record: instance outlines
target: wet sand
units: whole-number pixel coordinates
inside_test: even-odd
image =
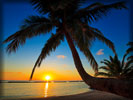
[[[100,91],[94,90],[95,91],[87,92],[83,93],[74,95],[62,96],[58,96],[43,98],[38,98],[24,99],[18,99],[21,100],[130,100],[132,99],[128,99],[124,97],[110,93]]]

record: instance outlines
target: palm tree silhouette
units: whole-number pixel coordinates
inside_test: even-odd
[[[126,79],[133,78],[133,56],[130,56],[128,57],[126,63],[125,61],[125,57],[130,53],[133,51],[133,47],[131,46],[126,52],[123,57],[123,60],[121,61],[119,60],[117,55],[116,55],[113,57],[111,57],[111,55],[109,60],[105,59],[103,60],[105,61],[101,61],[102,64],[103,62],[105,66],[98,67],[100,68],[98,69],[102,69],[106,72],[100,72],[96,73],[96,76],[100,76],[98,75],[110,77],[115,77],[119,79]]]
[[[109,46],[113,51],[115,53],[114,45],[111,41],[104,37],[102,33],[97,29],[90,26],[89,25],[88,23],[90,23],[96,20],[98,20],[104,15],[106,15],[109,10],[113,9],[117,9],[128,8],[125,6],[125,2],[119,2],[107,5],[97,2],[88,6],[84,8],[80,7],[88,0],[32,0],[32,3],[34,7],[42,16],[30,16],[29,18],[25,19],[24,23],[19,31],[7,38],[4,42],[12,42],[8,45],[7,50],[7,52],[11,53],[12,51],[16,51],[19,46],[19,45],[23,45],[25,43],[26,39],[42,34],[50,33],[50,31],[54,28],[56,28],[56,33],[51,35],[51,36],[46,43],[42,49],[41,53],[38,58],[33,68],[30,79],[32,79],[32,77],[36,67],[40,65],[43,59],[45,59],[50,53],[50,52],[54,51],[59,44],[66,38],[67,41],[71,51],[75,65],[75,66],[81,77],[84,81],[87,84],[92,88],[105,91],[111,92],[128,97],[130,96],[126,94],[125,93],[126,90],[124,88],[120,91],[113,88],[110,90],[108,85],[104,86],[105,82],[110,81],[105,79],[97,78],[90,76],[84,69],[77,51],[75,47],[76,46],[84,53],[93,68],[96,73],[98,69],[98,67],[97,63],[89,49],[92,43],[96,38],[100,40]],[[44,15],[48,15],[49,16],[44,16]],[[117,84],[119,83],[115,83],[113,84]]]
[[[126,73],[126,75],[125,75],[127,78],[133,78],[133,56],[131,54],[133,53],[133,42],[129,42],[127,45],[131,47],[127,49],[125,55],[123,57],[122,63],[124,66],[125,58],[127,57],[127,61],[125,65],[124,71],[123,74],[125,74]],[[130,55],[129,57],[128,55]],[[127,57],[128,56],[128,57]]]

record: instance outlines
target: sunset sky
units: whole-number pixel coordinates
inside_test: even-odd
[[[28,80],[30,76],[33,66],[39,55],[43,46],[46,42],[46,41],[51,35],[52,34],[49,34],[45,35],[41,35],[27,40],[25,45],[21,46],[16,53],[11,53],[10,55],[6,53],[6,49],[7,44],[4,44],[4,49],[3,47],[4,55],[4,60],[3,64],[4,68],[3,73],[3,79],[6,80]],[[66,41],[66,39],[56,50],[56,51],[51,53],[42,63],[39,69],[37,67],[34,75],[33,80],[42,80],[45,75],[51,75],[51,79],[54,80],[81,80],[80,76],[79,76],[74,64],[72,57],[71,52]],[[130,10],[126,10],[122,9],[124,10],[113,10],[108,13],[108,16],[104,16],[98,21],[91,24],[90,25],[94,27],[99,29],[104,35],[105,37],[109,39],[114,43],[116,51],[119,56],[120,60],[128,47],[128,46],[125,45],[129,42],[130,24]],[[25,3],[21,2],[17,3],[11,3],[5,2],[3,5],[3,21],[4,35],[3,40],[5,39],[12,34],[19,30],[19,27],[22,23],[24,19],[31,15],[39,15],[33,8],[30,3]],[[96,40],[93,44],[91,48],[90,48],[93,54],[99,65],[100,66],[101,65],[100,61],[104,59],[108,59],[110,55],[112,56],[114,55],[112,51],[105,44],[100,41]],[[82,53],[77,49],[83,64],[83,65],[87,72],[93,75],[93,71],[88,61]],[[56,31],[52,29],[53,33]]]

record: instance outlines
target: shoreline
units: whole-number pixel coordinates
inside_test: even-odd
[[[86,92],[78,94],[73,95],[61,96],[56,96],[44,98],[34,98],[20,99],[15,99],[18,100],[132,100],[115,94],[105,92],[96,90],[94,90],[92,91]]]

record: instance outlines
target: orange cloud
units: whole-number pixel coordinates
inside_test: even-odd
[[[59,58],[63,59],[67,57],[63,55],[62,55],[57,55],[57,58],[61,59]]]
[[[103,55],[104,54],[103,50],[105,49],[101,49],[95,54],[98,55]]]

